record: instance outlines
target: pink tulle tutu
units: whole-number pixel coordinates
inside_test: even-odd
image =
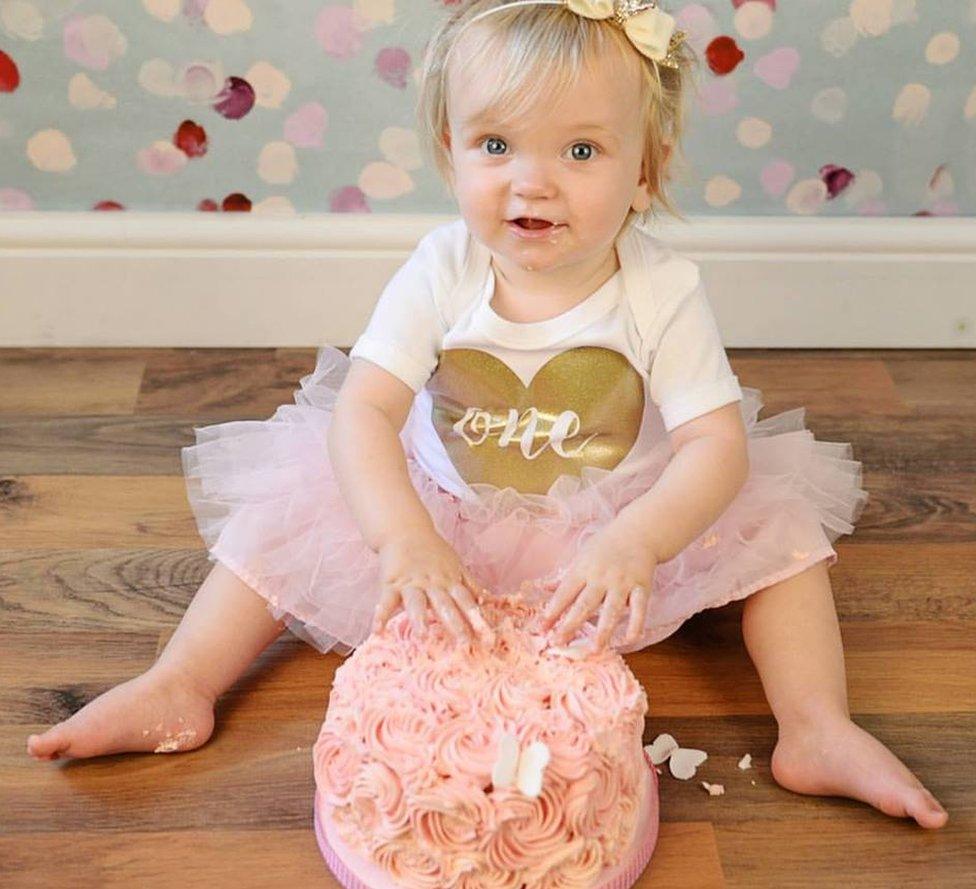
[[[329,461],[326,436],[337,394],[351,361],[335,347],[321,347],[314,372],[302,378],[293,404],[283,405],[267,421],[238,421],[196,428],[197,443],[182,450],[189,501],[212,560],[219,560],[267,600],[272,615],[317,649],[347,654],[367,637],[380,590],[379,559],[365,542],[343,498]],[[749,438],[750,476],[720,519],[671,560],[657,566],[643,637],[630,647],[619,644],[626,624],[619,625],[614,641],[620,651],[632,651],[666,638],[694,613],[742,598],[825,559],[832,566],[838,558],[832,544],[840,535],[851,533],[869,496],[861,487],[861,462],[853,460],[851,444],[817,441],[805,425],[802,407],[758,421],[762,392],[745,386],[740,407]],[[472,485],[478,499],[463,500],[441,488],[414,460],[405,433],[403,439],[411,482],[437,528],[480,584],[498,595],[517,591],[525,581],[559,578],[582,543],[655,482],[673,455],[666,436],[640,459],[614,469],[584,468],[581,477],[561,476],[546,494],[525,494],[484,484]]]

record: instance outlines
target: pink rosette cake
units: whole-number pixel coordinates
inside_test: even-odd
[[[436,622],[417,635],[404,612],[398,613],[381,633],[370,636],[336,671],[327,713],[314,749],[316,835],[327,863],[346,889],[624,889],[633,885],[649,860],[658,836],[658,776],[643,752],[642,732],[648,705],[645,692],[617,652],[587,654],[582,643],[565,648],[551,647],[547,636],[530,630],[537,609],[524,594],[478,600],[495,638],[477,645],[461,645]]]

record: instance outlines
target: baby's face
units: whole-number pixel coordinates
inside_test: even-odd
[[[590,266],[612,246],[631,207],[639,212],[648,209],[650,201],[642,171],[643,136],[639,112],[639,72],[612,55],[584,69],[577,84],[560,100],[534,110],[513,124],[503,126],[491,115],[490,98],[493,94],[490,72],[475,76],[454,64],[450,72],[448,104],[449,132],[445,137],[450,151],[453,186],[461,212],[473,234],[498,258],[530,271],[569,271],[569,266]],[[527,216],[555,223],[542,238],[521,237],[513,220]],[[462,58],[464,35],[454,51]]]

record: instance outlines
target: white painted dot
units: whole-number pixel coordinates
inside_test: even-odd
[[[160,176],[175,174],[184,169],[188,162],[188,156],[171,142],[157,139],[151,146],[139,150],[136,154],[136,165],[143,172],[149,175]]]
[[[142,0],[143,6],[149,14],[158,19],[165,22],[172,22],[180,12],[182,5],[182,0]]]
[[[222,36],[250,30],[253,23],[253,16],[251,10],[243,0],[209,0],[204,11],[204,20],[214,33]]]
[[[747,148],[758,149],[768,144],[772,135],[772,125],[766,121],[755,117],[744,118],[738,125],[736,132],[738,141]]]
[[[68,91],[69,102],[74,107],[80,110],[111,109],[116,107],[117,101],[115,97],[99,88],[84,72],[79,72],[73,76],[69,82]]]
[[[934,65],[942,65],[950,63],[957,57],[960,47],[959,37],[954,32],[942,32],[933,36],[927,44],[925,53],[927,62]]]
[[[738,182],[724,175],[718,175],[711,178],[706,185],[705,192],[705,200],[711,207],[723,207],[737,200],[741,195],[742,189]]]
[[[36,132],[27,142],[26,147],[27,157],[35,168],[43,172],[63,173],[72,169],[77,163],[70,140],[62,131],[55,129],[47,129]]]
[[[385,158],[391,163],[405,170],[419,169],[423,164],[418,137],[414,130],[400,127],[391,126],[383,130],[379,138],[379,147]]]
[[[787,207],[794,213],[801,215],[809,215],[816,214],[823,206],[827,198],[828,192],[826,184],[820,179],[811,178],[798,181],[789,191],[786,200]]]
[[[744,40],[753,40],[760,39],[768,35],[771,31],[773,19],[773,11],[769,4],[755,0],[749,0],[739,6],[734,15],[734,24],[737,32]]]
[[[167,60],[155,58],[146,61],[140,67],[137,79],[141,87],[151,94],[166,97],[179,95],[182,91],[176,82],[174,68]]]
[[[259,156],[257,168],[258,174],[262,180],[270,184],[288,184],[294,180],[297,170],[297,158],[293,147],[290,143],[283,141],[273,141],[266,144],[262,149]]]
[[[844,199],[848,205],[853,206],[878,198],[883,193],[883,181],[879,173],[872,169],[855,170],[855,178],[843,192]]]
[[[393,23],[396,17],[396,0],[355,0],[354,8],[364,20],[372,25],[388,25]]]
[[[974,86],[964,106],[964,118],[968,120],[976,118],[976,86]]]
[[[9,0],[0,3],[0,25],[12,36],[29,41],[35,41],[43,37],[44,27],[44,21],[41,13],[34,4],[25,0]]]
[[[414,182],[408,172],[397,166],[388,162],[373,162],[366,165],[361,172],[357,183],[359,187],[368,197],[376,199],[393,199],[413,191],[415,187]]]
[[[285,73],[268,62],[262,60],[253,64],[244,75],[244,79],[251,85],[255,92],[255,105],[266,108],[279,108],[291,90],[291,81]]]
[[[864,36],[876,37],[885,34],[891,27],[893,23],[893,0],[852,0],[849,13],[852,20],[859,33]]]
[[[851,17],[835,18],[828,22],[821,33],[821,45],[825,52],[838,58],[847,54],[857,42],[859,38],[858,32]]]
[[[901,91],[895,101],[892,113],[892,118],[906,126],[917,126],[924,120],[931,102],[931,92],[925,85],[915,83],[905,85]]]
[[[288,198],[283,196],[270,196],[264,200],[254,203],[251,210],[252,214],[271,216],[294,216],[296,213],[294,206]]]
[[[814,97],[811,104],[811,113],[817,119],[826,123],[835,124],[841,122],[845,117],[847,105],[847,96],[845,90],[840,87],[829,87],[818,92]]]

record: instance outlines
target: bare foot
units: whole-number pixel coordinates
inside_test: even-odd
[[[153,667],[145,673],[114,687],[93,700],[69,718],[39,735],[31,735],[27,741],[27,753],[39,761],[63,758],[81,758],[125,752],[169,752],[193,750],[209,740],[214,725],[213,702],[182,676]]]
[[[800,794],[850,797],[866,802],[888,815],[913,818],[924,828],[942,828],[948,820],[948,814],[935,798],[894,754],[872,735],[851,721],[843,717],[820,724],[815,728],[782,732],[773,753],[771,765],[773,776],[781,786]]]

